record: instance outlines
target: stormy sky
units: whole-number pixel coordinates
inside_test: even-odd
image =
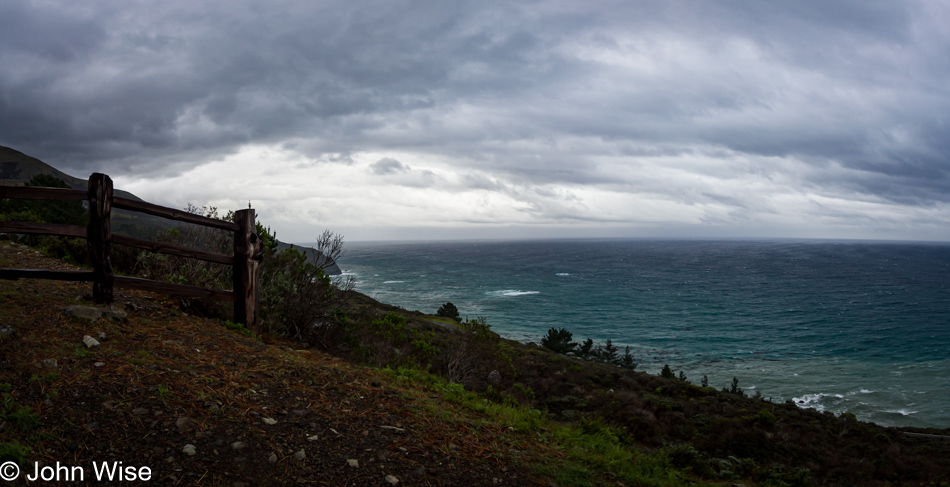
[[[152,202],[180,208],[189,203],[236,210],[250,204],[281,239],[305,243],[327,227],[353,240],[382,239],[582,237],[779,237],[950,240],[950,4],[939,1],[870,0],[722,1],[282,1],[0,1],[0,141],[80,178],[96,171],[110,174],[118,186]]]

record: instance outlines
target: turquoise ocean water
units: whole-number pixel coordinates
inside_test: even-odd
[[[656,374],[664,364],[685,372],[694,384],[707,374],[711,386],[725,387],[735,375],[748,393],[758,392],[774,401],[795,400],[800,406],[855,414],[861,419],[887,425],[950,427],[950,245],[837,241],[673,241],[651,240],[554,240],[544,241],[401,243],[350,243],[340,266],[357,279],[357,289],[383,302],[433,314],[443,302],[452,301],[466,317],[484,316],[501,335],[522,341],[537,341],[550,327],[563,327],[574,333],[576,342],[588,337],[631,346],[642,370]]]

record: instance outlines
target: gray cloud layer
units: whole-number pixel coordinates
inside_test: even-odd
[[[297,153],[313,164],[353,164],[355,154],[397,152],[431,156],[458,173],[459,190],[495,191],[520,200],[551,218],[598,220],[566,193],[545,193],[545,185],[571,185],[624,193],[659,194],[683,204],[722,205],[730,210],[716,218],[739,222],[751,212],[770,211],[763,195],[715,187],[736,178],[758,178],[829,198],[927,208],[950,201],[950,95],[946,80],[950,71],[950,8],[937,1],[641,1],[635,2],[511,1],[239,2],[0,2],[0,142],[82,175],[93,170],[164,178],[235,153],[248,144],[269,145]],[[425,188],[447,177],[397,160],[377,158],[370,170],[383,177],[412,170],[396,183]],[[668,167],[657,174],[648,165]]]

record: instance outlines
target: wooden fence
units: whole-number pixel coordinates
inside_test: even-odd
[[[95,303],[112,303],[114,287],[143,290],[188,297],[200,297],[234,301],[234,322],[246,324],[250,329],[258,331],[259,323],[258,267],[263,257],[260,239],[255,232],[255,210],[249,209],[236,211],[233,222],[214,219],[149,203],[113,196],[113,182],[107,175],[95,173],[89,178],[88,191],[54,188],[0,186],[0,198],[64,200],[84,200],[88,202],[89,217],[87,226],[26,222],[0,222],[0,233],[44,234],[86,238],[93,271],[60,271],[36,269],[0,269],[0,279],[32,278],[92,282]],[[147,279],[113,275],[111,249],[113,243],[156,252],[198,259],[233,266],[233,291],[213,290],[193,286],[165,283]],[[111,234],[111,208],[130,210],[178,221],[234,232],[232,256],[182,246]]]

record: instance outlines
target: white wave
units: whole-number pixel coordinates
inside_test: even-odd
[[[822,412],[826,409],[822,402],[824,398],[829,397],[840,399],[844,397],[843,395],[839,394],[817,393],[819,394],[806,394],[798,397],[794,397],[793,400],[796,405],[802,408],[811,408]]]
[[[403,283],[406,281],[396,280],[393,280],[389,281],[384,281],[383,284],[390,284],[399,283]]]
[[[511,290],[502,290],[489,292],[487,294],[491,295],[512,297],[526,295],[539,294],[539,291],[533,291]]]
[[[908,410],[910,409],[902,408],[904,409],[891,410],[887,410],[884,412],[890,413],[894,413],[899,414],[903,416],[908,416],[914,414],[915,414],[919,411]]]
[[[568,273],[556,273],[556,276],[569,276],[572,274]]]

